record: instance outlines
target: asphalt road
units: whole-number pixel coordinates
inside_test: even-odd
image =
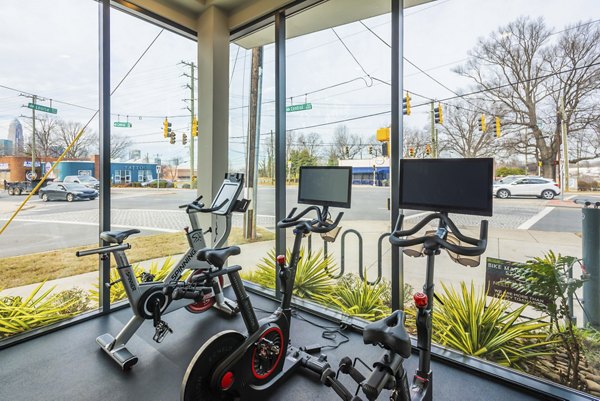
[[[0,257],[44,251],[58,248],[96,244],[98,240],[98,200],[73,202],[43,202],[34,196],[0,237]],[[142,235],[177,231],[189,225],[186,215],[177,207],[195,199],[195,190],[163,189],[114,189],[111,197],[112,223],[114,229],[142,228]],[[494,215],[490,220],[491,227],[548,231],[581,232],[581,211],[577,209],[554,207],[548,201],[534,198],[510,198],[506,199],[494,199]],[[390,188],[380,187],[353,186],[352,208],[345,211],[344,221],[358,220],[387,221],[390,217],[386,206]],[[274,226],[275,189],[271,187],[260,187],[257,201],[259,224],[270,228]],[[0,192],[0,224],[4,224],[25,197],[10,197],[4,192]],[[291,187],[287,189],[287,210],[296,206],[297,188]],[[481,217],[453,215],[458,224],[477,224]],[[233,225],[242,224],[238,215]],[[421,211],[405,211],[408,216]],[[599,201],[600,197],[587,197]]]

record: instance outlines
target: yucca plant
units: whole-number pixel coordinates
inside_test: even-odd
[[[74,316],[77,312],[69,310],[76,301],[76,299],[66,300],[62,300],[60,294],[51,294],[55,287],[53,286],[44,292],[40,293],[41,289],[46,282],[42,282],[24,299],[19,296],[9,296],[0,298],[0,338],[15,335],[39,327],[51,324],[63,319]]]
[[[337,284],[334,291],[325,296],[320,296],[319,300],[324,303],[330,305],[332,304],[336,306],[346,315],[357,317],[372,321],[379,319],[389,314],[391,310],[388,304],[386,304],[386,291],[388,291],[388,285],[383,281],[371,286],[366,280],[352,274],[346,274]]]
[[[433,341],[452,348],[467,354],[487,359],[502,365],[515,367],[525,359],[548,354],[546,347],[556,343],[552,341],[547,341],[547,335],[540,331],[549,325],[539,319],[524,321],[519,317],[527,305],[522,305],[513,311],[509,310],[510,304],[502,298],[494,298],[486,305],[486,293],[482,291],[477,293],[472,282],[469,290],[465,283],[461,281],[461,291],[457,292],[453,287],[448,288],[442,282],[443,294],[438,294],[440,300],[434,304],[433,321]]]
[[[147,273],[154,275],[153,281],[163,281],[171,270],[174,262],[169,255],[160,267],[157,262],[152,262],[150,267]],[[119,283],[113,285],[110,290],[110,302],[113,303],[126,298],[126,293],[124,287],[120,281]],[[89,297],[91,301],[99,303],[99,284],[94,284],[95,289],[89,290]],[[145,271],[138,263],[132,267],[136,277],[140,277]],[[110,276],[110,282],[114,282],[120,279],[117,269],[111,269]],[[182,277],[182,281],[191,272],[187,271]]]
[[[294,285],[293,295],[303,298],[314,299],[329,293],[334,286],[334,281],[330,276],[336,275],[337,267],[334,263],[331,254],[324,258],[321,251],[313,252],[306,257],[305,249],[301,248],[300,253],[300,257],[297,268]],[[242,278],[268,288],[275,288],[275,271],[276,259],[275,250],[272,248],[257,266],[255,271],[242,273]],[[288,249],[286,253],[286,260],[291,260],[291,250]]]

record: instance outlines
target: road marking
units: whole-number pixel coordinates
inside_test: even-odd
[[[525,230],[529,229],[543,218],[548,215],[551,211],[555,209],[554,207],[547,207],[541,211],[537,214],[533,216],[518,227],[519,230]]]
[[[79,222],[72,222],[56,220],[50,220],[28,219],[14,219],[13,222],[22,222],[45,223],[61,224],[80,225],[93,226],[98,227],[99,223]],[[142,230],[164,232],[169,233],[173,233],[181,231],[181,230],[166,229],[154,227],[136,226],[114,224],[110,226],[116,228],[133,229],[137,229]],[[9,219],[0,218],[0,220],[6,221]]]
[[[417,214],[409,215],[404,217],[405,220],[415,218],[421,217],[430,214],[430,212],[422,212]]]

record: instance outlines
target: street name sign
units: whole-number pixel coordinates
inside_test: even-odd
[[[42,105],[38,104],[30,103],[29,102],[27,107],[31,109],[48,113],[57,114],[57,109]]]
[[[128,128],[132,127],[132,124],[129,122],[114,122],[113,125],[115,127],[124,127]]]
[[[286,112],[291,112],[308,110],[312,109],[312,104],[310,103],[303,103],[305,104],[301,104],[289,106],[286,107]]]

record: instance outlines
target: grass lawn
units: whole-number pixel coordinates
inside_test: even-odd
[[[77,275],[98,270],[98,255],[77,258],[74,253],[79,250],[98,247],[98,243],[85,246],[81,246],[0,259],[1,263],[0,272],[0,289],[12,288],[40,282],[44,280],[49,280]],[[188,247],[187,241],[182,232],[148,236],[132,237],[127,241],[131,244],[131,249],[127,251],[127,256],[130,263],[134,263],[157,258],[184,253]],[[274,233],[259,227],[257,228],[258,240],[250,241],[244,239],[241,228],[232,228],[229,238],[229,244],[242,244],[250,242],[270,240],[274,239]],[[115,267],[114,259],[111,257],[111,266]]]

